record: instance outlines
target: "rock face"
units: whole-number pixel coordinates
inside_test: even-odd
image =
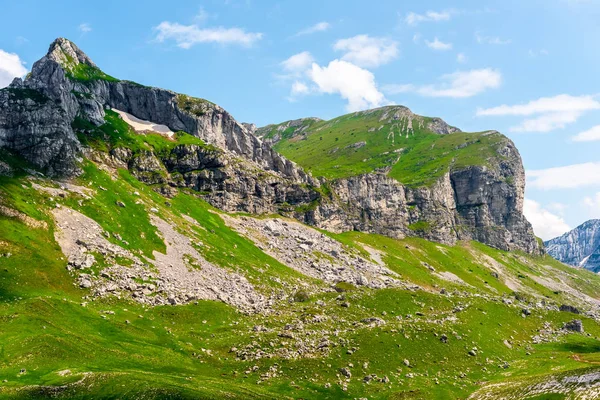
[[[547,251],[550,255],[558,260],[570,265],[583,267],[596,272],[600,272],[600,220],[589,220],[571,231],[566,233],[559,237],[550,240],[544,243]]]
[[[311,211],[295,217],[308,223],[335,231],[353,230],[377,233],[398,238],[417,235],[427,239],[452,244],[459,240],[476,240],[504,250],[523,250],[530,253],[539,253],[540,249],[531,226],[522,214],[525,177],[519,154],[509,140],[505,151],[509,156],[501,162],[501,168],[472,167],[447,174],[431,187],[410,188],[383,174],[367,174],[346,179],[340,179],[330,183],[336,199],[333,203],[323,204]],[[507,175],[515,179],[509,184],[506,180]]]
[[[263,168],[280,174],[285,177],[309,182],[311,177],[253,135],[222,108],[205,100],[195,99],[166,90],[146,87],[132,82],[117,80],[102,73],[92,61],[73,43],[60,37],[51,44],[48,54],[34,64],[31,74],[23,81],[18,79],[0,96],[0,145],[17,151],[30,161],[54,174],[67,173],[72,170],[78,147],[78,142],[70,126],[76,116],[81,116],[100,126],[104,121],[104,107],[114,108],[131,114],[139,118],[167,126],[174,131],[181,130],[196,136],[207,142],[240,155],[258,164]],[[70,164],[69,168],[56,168],[56,159],[62,164]]]
[[[493,167],[475,166],[449,172],[430,187],[416,188],[407,187],[379,172],[332,181],[318,180],[272,149],[271,143],[283,135],[297,135],[319,119],[307,118],[266,129],[239,123],[222,108],[208,101],[116,79],[105,74],[73,43],[65,39],[57,39],[50,47],[48,54],[33,65],[32,72],[24,81],[16,79],[9,88],[0,90],[0,146],[16,152],[51,175],[73,175],[78,173],[82,147],[71,125],[77,116],[98,126],[105,122],[106,109],[111,108],[128,113],[137,118],[168,127],[172,131],[184,131],[201,139],[212,146],[178,145],[166,152],[136,151],[121,147],[112,149],[107,156],[85,152],[91,158],[128,168],[140,181],[161,186],[161,192],[167,195],[174,193],[174,187],[191,188],[203,194],[207,201],[223,210],[256,213],[284,213],[312,225],[336,231],[356,230],[383,234],[393,237],[416,236],[451,244],[459,240],[476,240],[504,250],[518,249],[531,253],[541,252],[529,224],[522,215],[524,184],[524,174],[520,156],[511,141],[507,139]],[[433,132],[445,135],[460,131],[433,117],[428,123]],[[405,106],[385,109],[386,116],[397,120],[414,115]],[[406,129],[412,129],[410,119]]]

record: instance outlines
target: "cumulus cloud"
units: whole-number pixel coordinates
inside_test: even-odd
[[[284,70],[290,73],[300,73],[306,71],[311,64],[313,63],[314,59],[310,52],[306,51],[294,55],[285,60],[281,64]]]
[[[387,93],[392,94],[411,92],[428,97],[438,97],[465,98],[474,96],[487,90],[499,87],[502,80],[501,72],[488,68],[486,69],[475,69],[467,71],[459,71],[454,73],[443,75],[440,79],[441,83],[432,85],[394,84],[384,86],[383,90]]]
[[[92,28],[90,24],[88,23],[83,23],[79,25],[78,28],[79,31],[84,34],[92,31]]]
[[[345,52],[342,59],[362,67],[376,67],[389,62],[398,56],[398,43],[388,38],[371,37],[367,35],[358,35],[350,38],[338,40],[334,45],[334,50]]]
[[[425,40],[425,44],[430,48],[437,51],[444,51],[451,50],[453,46],[452,43],[447,43],[439,40],[436,36],[433,41]]]
[[[419,14],[414,12],[409,12],[404,19],[406,23],[411,26],[415,26],[423,22],[434,22],[447,21],[451,19],[452,13],[451,11],[443,11],[439,12],[435,11],[428,11],[423,14]]]
[[[524,214],[533,227],[535,234],[544,240],[548,240],[554,238],[563,234],[571,229],[561,216],[554,214],[548,210],[543,208],[538,202],[530,199],[524,199]]]
[[[344,60],[333,60],[328,65],[323,67],[313,62],[310,72],[308,70],[308,76],[316,86],[317,91],[321,93],[332,94],[338,94],[348,101],[347,110],[351,112],[369,108],[378,107],[387,103],[385,97],[378,89],[376,84],[374,75],[369,71]]]
[[[583,142],[600,141],[600,125],[597,125],[585,131],[579,133],[572,138],[573,141],[578,142]]]
[[[312,26],[306,28],[298,32],[296,35],[297,36],[307,35],[328,30],[331,26],[328,22],[323,21],[316,24]]]
[[[587,95],[579,96],[573,96],[565,94],[561,94],[553,97],[545,97],[531,101],[525,104],[513,105],[503,105],[491,108],[477,110],[477,116],[534,116],[535,118],[526,119],[518,125],[511,127],[510,130],[516,132],[548,132],[557,129],[563,128],[567,125],[576,122],[585,112],[600,109],[600,103],[592,96]]]
[[[0,88],[8,86],[12,81],[16,77],[22,77],[27,73],[27,69],[25,68],[24,63],[17,54],[11,53],[6,52],[0,49]]]
[[[485,36],[480,33],[481,32],[476,32],[475,34],[475,38],[477,42],[477,43],[481,44],[500,45],[506,45],[511,43],[511,40],[507,39],[501,39],[500,37],[494,36]]]
[[[600,186],[600,162],[589,162],[587,163],[575,164],[566,166],[535,170],[530,170],[526,171],[528,187],[546,190],[555,189],[571,189],[583,187]]]
[[[250,46],[263,37],[263,33],[251,33],[239,28],[226,28],[222,27],[212,28],[201,28],[197,25],[185,25],[164,21],[154,28],[157,33],[155,38],[157,42],[161,43],[169,40],[173,40],[179,48],[188,49],[196,44],[203,43],[238,44],[246,46]]]

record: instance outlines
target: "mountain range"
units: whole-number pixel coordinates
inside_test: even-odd
[[[590,271],[565,265],[549,256],[523,214],[525,176],[520,154],[512,141],[497,131],[465,133],[438,118],[416,115],[404,106],[388,106],[344,115],[327,121],[311,117],[259,127],[237,121],[225,109],[207,100],[106,75],[75,43],[59,37],[23,80],[18,78],[0,92],[0,398],[156,398],[195,399],[301,398],[534,399],[550,394],[596,396],[598,375],[596,350],[600,344],[600,277]],[[596,234],[581,234],[592,244],[577,252],[565,251],[565,263],[593,250]]]
[[[572,230],[559,237],[550,240],[544,243],[547,251],[550,255],[558,260],[570,265],[582,267],[595,272],[600,272],[600,220],[589,220]]]

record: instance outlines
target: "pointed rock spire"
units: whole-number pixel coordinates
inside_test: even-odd
[[[79,64],[86,64],[91,67],[98,68],[91,59],[71,41],[65,38],[57,38],[50,46],[46,57],[58,63],[67,70],[71,70]]]

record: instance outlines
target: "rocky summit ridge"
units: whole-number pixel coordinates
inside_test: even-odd
[[[50,176],[77,176],[83,158],[130,170],[137,178],[169,197],[178,188],[189,188],[201,193],[209,203],[226,211],[239,211],[259,214],[279,213],[317,227],[337,232],[354,230],[381,234],[396,238],[415,236],[450,244],[460,240],[475,240],[503,250],[519,250],[538,255],[542,250],[522,212],[525,181],[520,155],[512,142],[500,134],[493,133],[499,140],[487,164],[455,167],[440,175],[431,185],[411,186],[388,174],[389,168],[333,179],[312,174],[275,150],[273,137],[267,137],[265,129],[239,123],[224,109],[209,101],[112,77],[101,71],[92,60],[71,41],[60,37],[52,43],[47,54],[33,65],[31,73],[23,80],[17,78],[8,88],[0,90],[0,147],[17,154]],[[136,148],[115,142],[100,149],[87,143],[90,136],[102,131],[105,138],[120,131],[108,122],[114,117],[114,109],[139,119],[166,126],[174,132],[184,132],[202,143],[175,143],[166,149]],[[416,116],[405,107],[394,106],[354,114],[353,118],[369,118],[376,114],[383,125],[399,126],[398,130],[407,134],[418,128],[433,133],[451,136],[461,131],[439,119]],[[302,130],[308,124],[326,124],[331,122],[310,118],[291,122],[277,131],[282,133],[290,128]],[[468,148],[470,142],[456,145],[452,150]],[[390,157],[402,158],[404,154],[391,152]],[[365,146],[359,141],[355,148]]]
[[[558,260],[570,265],[582,267],[596,272],[600,272],[600,220],[594,219],[585,222],[574,229],[558,237],[545,242],[546,250],[550,255]]]

